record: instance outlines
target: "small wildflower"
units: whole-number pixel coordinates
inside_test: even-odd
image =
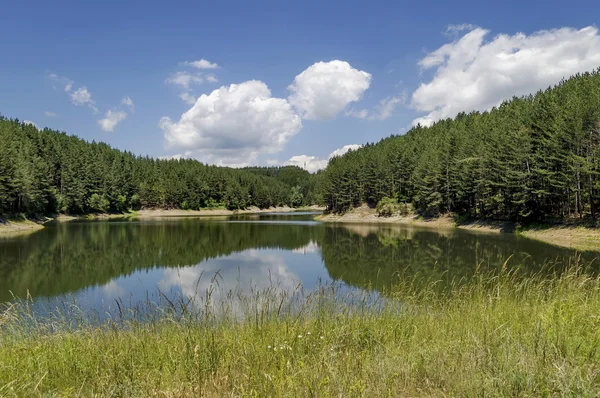
[[[324,336],[320,336],[320,339],[324,339]]]
[[[311,333],[309,332],[307,332],[307,335],[311,335]]]
[[[303,336],[302,335],[298,335],[297,338],[302,338]]]
[[[270,345],[266,348],[271,349],[273,347]]]

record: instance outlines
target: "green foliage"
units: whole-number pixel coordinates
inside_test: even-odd
[[[93,194],[92,194],[89,200],[89,207],[92,211],[101,212],[106,212],[109,208],[110,204],[108,200],[103,196],[102,196],[95,193]]]
[[[123,212],[129,209],[152,208],[172,208],[183,207],[187,209],[220,208],[238,209],[254,206],[265,208],[292,204],[292,199],[299,205],[313,204],[315,176],[296,167],[237,169],[204,165],[196,160],[165,160],[136,156],[129,152],[116,150],[103,143],[86,142],[76,137],[47,129],[39,130],[34,126],[0,117],[0,216],[19,213],[32,214],[51,214],[57,212],[79,214],[102,211]],[[290,193],[293,187],[299,187],[299,194],[291,198]]]
[[[460,216],[520,221],[544,220],[549,217],[563,219],[573,217],[597,219],[600,207],[600,69],[590,73],[578,74],[534,95],[511,99],[488,112],[461,113],[453,119],[441,120],[429,127],[418,125],[402,136],[393,136],[331,160],[326,170],[319,175],[316,195],[331,211],[338,212],[366,203],[373,206],[386,197],[412,204],[417,213],[424,216],[434,216],[450,212]]]
[[[290,199],[290,203],[291,203],[293,207],[298,207],[302,205],[304,200],[304,196],[301,190],[301,186],[295,186],[291,188]]]
[[[378,215],[381,217],[389,217],[399,212],[400,210],[400,205],[397,199],[393,198],[383,197],[377,204],[376,210]]]

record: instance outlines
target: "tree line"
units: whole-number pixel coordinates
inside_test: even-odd
[[[283,205],[296,206],[312,204],[314,200],[314,176],[299,168],[293,166],[243,170],[206,165],[191,159],[171,160],[155,159],[148,156],[137,156],[130,152],[117,150],[104,143],[88,142],[77,137],[46,128],[41,130],[30,124],[23,123],[16,119],[8,119],[0,115],[0,215],[27,214],[54,214],[58,213],[83,214],[98,212],[121,212],[129,209],[152,208],[170,208],[191,209],[218,208],[239,209],[254,206],[264,208]]]
[[[318,181],[317,193],[330,211],[343,212],[364,202],[374,206],[385,198],[411,205],[416,212],[425,216],[435,216],[441,213],[454,213],[463,217],[514,220],[533,220],[577,218],[598,219],[600,208],[600,69],[590,73],[578,74],[534,95],[515,97],[486,112],[461,113],[453,119],[441,120],[429,127],[418,125],[402,136],[393,136],[332,159]]]

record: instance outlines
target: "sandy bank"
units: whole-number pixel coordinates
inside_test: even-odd
[[[218,209],[196,210],[181,210],[177,209],[163,210],[159,209],[153,210],[141,210],[130,214],[130,216],[134,218],[144,219],[151,218],[174,217],[184,217],[207,216],[225,216],[243,214],[253,214],[277,212],[275,213],[292,212],[299,210],[285,206],[282,207],[276,207],[265,209],[260,209],[257,207],[252,207],[247,209],[237,210]]]
[[[0,219],[0,238],[4,238],[28,234],[34,232],[38,230],[43,229],[43,224],[31,221],[7,221]]]
[[[316,220],[327,222],[355,224],[399,224],[439,228],[456,228],[488,233],[514,233],[518,230],[519,234],[528,238],[534,239],[558,246],[580,250],[593,251],[600,251],[600,228],[576,227],[564,225],[536,227],[525,226],[518,229],[516,223],[497,221],[473,221],[457,223],[454,218],[447,216],[429,219],[424,219],[413,215],[405,216],[379,217],[374,209],[365,206],[361,206],[342,215],[334,214],[317,215]]]
[[[364,206],[359,207],[343,214],[324,214],[316,217],[315,220],[326,222],[348,223],[369,224],[405,224],[434,227],[437,228],[455,228],[454,220],[449,217],[442,217],[431,219],[421,219],[413,215],[403,216],[379,217],[374,209]]]
[[[577,249],[583,251],[600,251],[600,229],[595,228],[583,227],[558,226],[547,228],[526,228],[518,233],[526,237],[542,241],[558,246]]]

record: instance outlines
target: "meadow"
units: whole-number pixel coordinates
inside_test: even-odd
[[[576,268],[560,274],[541,273],[525,277],[505,269],[498,274],[479,273],[473,278],[442,287],[435,281],[416,277],[399,281],[386,293],[341,289],[333,284],[305,293],[301,287],[291,293],[272,288],[247,292],[237,291],[218,294],[218,282],[199,299],[167,300],[161,303],[145,302],[155,311],[123,310],[99,325],[73,303],[66,303],[46,320],[35,316],[27,298],[4,306],[0,316],[0,396],[119,396],[123,397],[238,396],[355,396],[598,396],[600,392],[600,279]]]

